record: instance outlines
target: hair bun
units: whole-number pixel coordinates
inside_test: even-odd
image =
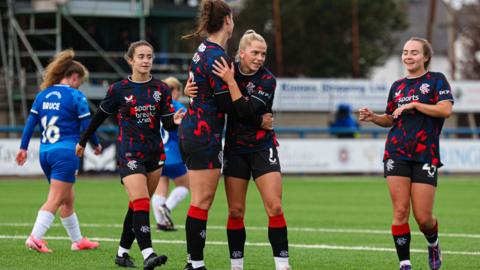
[[[253,29],[249,29],[245,31],[244,35],[249,34],[256,33]]]

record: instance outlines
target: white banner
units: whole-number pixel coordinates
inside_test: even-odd
[[[40,166],[39,157],[39,152],[40,140],[33,138],[30,142],[27,153],[27,159],[26,163],[22,166],[16,165],[16,155],[20,147],[21,139],[0,139],[0,175],[39,175],[44,174]]]
[[[377,112],[382,112],[385,110],[389,91],[391,84],[386,83],[374,82],[366,80],[340,79],[277,79],[277,85],[273,107],[277,111],[315,111],[326,112],[335,111],[340,103],[346,103],[351,105],[353,110],[357,110],[362,107],[366,106]],[[455,81],[451,85],[455,99],[454,112],[480,112],[480,81]]]
[[[280,146],[278,149],[282,171],[287,173],[383,173],[383,163],[382,163],[385,139],[279,139]],[[441,144],[441,159],[444,165],[439,171],[445,173],[480,173],[480,140],[462,139],[442,139]],[[27,162],[22,168],[16,164],[15,159],[20,143],[20,139],[0,139],[0,175],[43,175],[39,162],[39,141],[34,139],[30,143]],[[102,156],[95,156],[91,148],[87,147],[84,159],[83,171],[116,171],[115,143],[103,150]]]
[[[385,139],[283,139],[279,139],[280,146],[278,150],[282,169],[282,172],[289,173],[383,173],[383,163],[382,163]],[[480,173],[480,140],[458,139],[445,139],[441,141],[441,159],[444,165],[439,172],[458,173]]]
[[[83,171],[98,171],[100,172],[105,171],[109,171],[113,172],[117,170],[116,153],[116,148],[114,143],[109,146],[104,148],[101,154],[98,156],[94,154],[94,150],[89,143],[85,150],[83,160]]]

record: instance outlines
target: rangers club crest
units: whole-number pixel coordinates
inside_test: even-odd
[[[426,83],[424,83],[419,87],[421,88],[419,88],[422,94],[424,94],[424,95],[429,93],[430,91],[429,86],[430,88],[430,85]]]
[[[158,102],[161,100],[161,96],[162,96],[160,92],[158,91],[154,91],[153,97],[157,103]]]
[[[251,81],[247,84],[246,88],[249,95],[250,94],[251,95],[254,91],[256,86]]]

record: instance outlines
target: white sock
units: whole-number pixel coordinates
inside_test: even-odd
[[[153,248],[147,248],[141,251],[141,252],[143,256],[144,260],[148,258],[153,252]]]
[[[275,266],[276,270],[281,270],[281,269],[289,266],[289,258],[287,257],[274,257]]]
[[[79,222],[76,213],[74,213],[70,216],[65,218],[61,218],[61,221],[68,234],[73,242],[77,242],[81,240],[82,236],[80,231]]]
[[[168,198],[165,203],[167,208],[170,210],[172,210],[183,200],[184,200],[187,195],[188,195],[189,191],[186,187],[182,186],[178,186],[173,189],[169,195]]]
[[[45,234],[53,222],[55,218],[55,215],[50,212],[42,210],[39,210],[37,216],[36,220],[31,233],[36,239],[42,239]]]
[[[122,248],[124,247],[119,246],[117,253],[118,256],[121,257],[122,257],[124,253],[130,254],[129,253],[130,250],[128,249]]]
[[[430,247],[434,247],[438,245],[439,241],[438,242],[438,237],[437,240],[433,243],[429,243],[427,240],[427,245]]]
[[[230,259],[231,263],[231,267],[233,268],[234,266],[237,267],[241,267],[241,269],[243,269],[244,259],[242,258],[238,258],[240,259]]]
[[[162,224],[166,223],[165,222],[162,218],[162,216],[159,211],[158,208],[164,204],[165,204],[166,198],[162,196],[155,194],[154,194],[151,199],[151,202],[155,219],[157,223]]]
[[[400,266],[407,265],[411,265],[411,264],[410,260],[403,260],[401,261],[400,262]]]
[[[192,260],[192,266],[194,269],[197,268],[204,267],[205,265],[204,261],[202,260],[198,261]]]

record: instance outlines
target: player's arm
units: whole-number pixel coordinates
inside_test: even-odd
[[[35,128],[39,120],[38,111],[36,108],[36,100],[35,100],[26,122],[22,135],[21,143],[19,151],[17,152],[16,159],[17,164],[21,166],[26,162],[27,158],[27,153],[29,142],[33,134]]]
[[[436,104],[425,104],[417,102],[412,102],[408,104],[402,106],[398,108],[395,111],[393,115],[394,118],[399,116],[404,110],[409,110],[414,109],[432,117],[443,118],[447,118],[452,114],[453,102],[445,100],[440,102]]]
[[[233,62],[229,65],[223,57],[219,60],[215,60],[215,62],[213,65],[213,73],[220,78],[227,84],[228,90],[223,93],[223,98],[224,100],[228,99],[230,104],[228,104],[232,113],[236,112],[243,122],[249,123],[257,127],[262,127],[263,117],[257,114],[257,110],[249,100],[249,99],[243,96],[235,80],[234,75],[234,64]],[[224,94],[230,93],[230,96]]]
[[[103,122],[108,118],[111,114],[107,112],[100,106],[85,130],[82,134],[80,140],[78,144],[82,147],[85,148],[86,144],[89,139]],[[98,138],[97,140],[97,146],[98,144]]]
[[[30,112],[29,116],[28,117],[23,131],[20,149],[24,150],[28,150],[28,148],[29,142],[34,132],[34,130],[38,122],[38,114],[36,113]]]
[[[90,118],[84,117],[86,118],[82,118],[80,122],[81,124],[81,130],[82,132],[87,130],[90,123]],[[93,134],[90,136],[88,141],[95,147],[96,147],[99,145],[99,141],[97,136],[96,135],[94,131]]]
[[[359,121],[368,122],[372,122],[377,125],[384,127],[391,127],[393,124],[393,115],[383,114],[382,115],[376,114],[371,110],[368,108],[364,107],[359,110]]]

